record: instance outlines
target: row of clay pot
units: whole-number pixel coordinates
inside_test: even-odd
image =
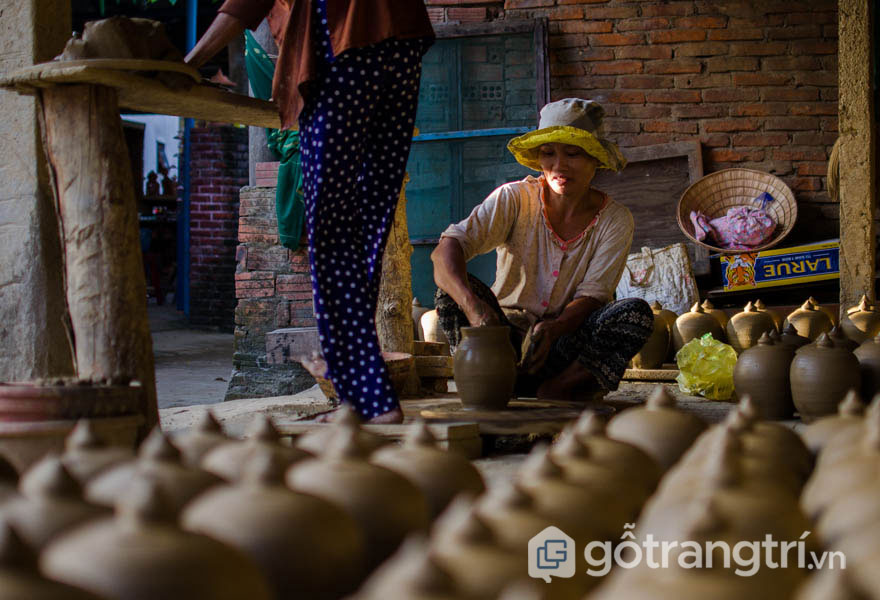
[[[731,549],[740,541],[763,540],[767,534],[778,540],[798,541],[802,533],[810,530],[810,524],[798,507],[798,495],[811,467],[811,455],[797,435],[785,427],[759,420],[754,406],[746,398],[729,416],[725,422],[707,429],[663,479],[656,493],[645,506],[631,539],[644,548],[650,539],[656,548],[665,543],[695,542],[705,549],[707,542],[726,542]],[[789,598],[806,576],[798,568],[762,569],[749,578],[734,574],[735,566],[725,570],[720,554],[713,554],[713,567],[688,568],[683,549],[671,552],[667,568],[652,568],[645,559],[632,568],[616,569],[591,599],[695,599]]]
[[[880,471],[880,398],[875,400],[867,411],[854,391],[840,405],[838,414],[820,419],[805,429],[802,436],[812,451],[817,454],[816,467],[802,493],[801,506],[815,523],[815,531],[824,549],[830,552],[842,552],[846,562],[844,570],[838,562],[833,573],[830,568],[806,587],[799,600],[817,600],[821,598],[838,598],[842,600],[858,600],[880,596],[880,573],[875,566],[880,556],[880,487],[877,476]]]

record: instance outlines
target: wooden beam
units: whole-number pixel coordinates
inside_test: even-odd
[[[838,13],[839,31],[839,78],[840,184],[840,303],[843,308],[857,303],[862,293],[874,300],[875,248],[876,244],[874,217],[876,207],[874,162],[875,158],[874,111],[872,76],[873,64],[872,0],[840,0]]]

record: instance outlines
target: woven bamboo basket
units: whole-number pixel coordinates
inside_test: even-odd
[[[774,234],[769,241],[750,250],[754,252],[774,247],[791,232],[797,217],[797,204],[792,190],[780,179],[768,173],[748,169],[734,168],[715,172],[705,176],[687,188],[679,200],[677,214],[678,224],[685,235],[694,242],[716,252],[728,254],[741,253],[745,251],[727,249],[712,245],[696,239],[694,227],[690,219],[690,211],[701,211],[711,219],[724,216],[730,208],[741,206],[761,207],[760,201],[754,200],[764,192],[769,193],[775,200],[763,208],[777,224]]]

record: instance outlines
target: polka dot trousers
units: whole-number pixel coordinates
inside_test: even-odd
[[[308,97],[300,119],[302,159],[311,278],[319,337],[331,380],[341,400],[351,404],[364,420],[377,416],[399,407],[381,354],[375,327],[375,315],[383,255],[403,179],[413,132],[424,44],[423,40],[388,40],[372,46],[351,50],[326,59],[324,73]]]

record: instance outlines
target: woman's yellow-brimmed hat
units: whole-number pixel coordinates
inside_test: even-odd
[[[601,105],[595,101],[576,98],[568,98],[545,105],[541,110],[538,129],[513,139],[508,144],[508,148],[519,163],[536,171],[542,171],[538,158],[538,149],[541,145],[554,142],[578,146],[599,161],[600,167],[616,171],[623,169],[627,162],[616,145],[603,137],[602,126],[605,112]]]

